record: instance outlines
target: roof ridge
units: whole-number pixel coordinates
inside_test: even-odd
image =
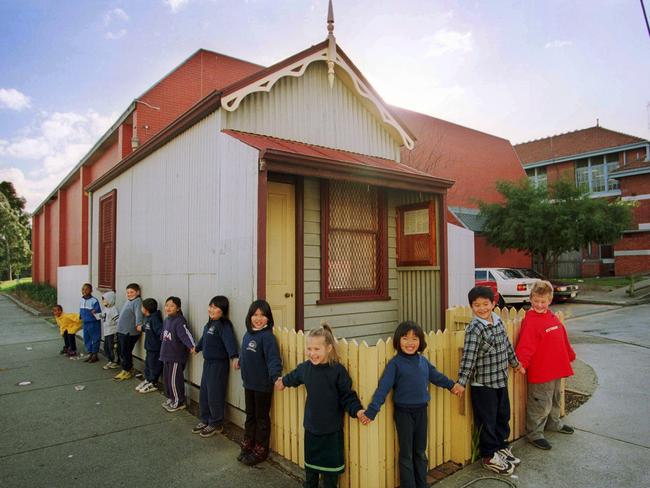
[[[574,134],[580,132],[595,129],[599,129],[624,136],[638,139],[641,141],[647,140],[640,137],[606,128],[601,125],[596,125],[588,127],[551,135],[549,136],[533,139],[519,143],[513,145],[513,147],[522,146],[528,144],[565,136],[570,134]]]

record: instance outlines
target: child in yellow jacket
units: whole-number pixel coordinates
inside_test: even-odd
[[[76,358],[77,356],[75,333],[83,327],[78,313],[63,313],[63,309],[61,305],[55,305],[52,310],[54,316],[59,327],[60,332],[64,340],[64,346],[60,353],[61,355],[65,354],[70,358]]]

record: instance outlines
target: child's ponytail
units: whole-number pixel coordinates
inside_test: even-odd
[[[339,357],[336,348],[336,340],[334,335],[333,330],[330,325],[326,322],[322,322],[319,328],[310,330],[307,337],[309,338],[318,337],[324,337],[325,343],[332,346],[332,349],[328,356],[328,361],[331,365],[339,361]]]

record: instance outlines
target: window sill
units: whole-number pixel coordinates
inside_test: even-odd
[[[316,301],[316,305],[322,305],[344,303],[362,302],[383,301],[387,301],[391,300],[390,295],[386,294],[384,295],[363,296],[365,295],[356,296],[334,297],[323,298]]]

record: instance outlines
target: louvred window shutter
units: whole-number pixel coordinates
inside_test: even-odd
[[[116,190],[113,190],[100,198],[99,205],[99,245],[98,276],[98,287],[104,289],[115,290],[115,269],[116,241]]]

